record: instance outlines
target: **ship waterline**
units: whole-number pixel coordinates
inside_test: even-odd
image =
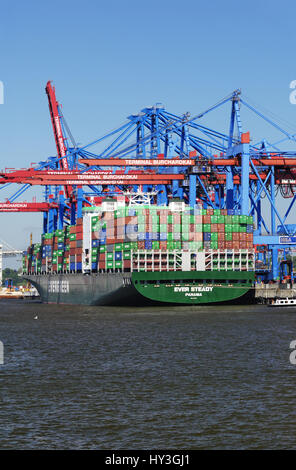
[[[72,273],[37,275],[24,275],[25,279],[29,280],[37,289],[43,302],[48,303],[96,305],[127,305],[168,304],[195,305],[225,303],[252,303],[254,299],[253,287],[254,281],[254,273],[245,271],[210,272],[194,271],[164,272],[102,273],[76,274]]]

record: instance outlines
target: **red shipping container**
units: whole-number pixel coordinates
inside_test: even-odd
[[[217,224],[218,226],[218,232],[225,232],[225,224]]]
[[[222,241],[221,242],[225,240],[225,233],[223,232],[218,232],[218,242]]]
[[[218,241],[218,249],[221,250],[225,250],[226,248],[225,242],[223,241]]]
[[[195,232],[194,235],[194,241],[203,241],[203,233],[201,232]]]
[[[207,215],[214,215],[214,209],[210,208],[208,208],[207,211]]]
[[[207,214],[208,215],[203,215],[202,218],[204,224],[210,224],[211,222],[211,215]]]
[[[117,242],[117,238],[114,238],[106,237],[106,244],[116,244]]]
[[[233,247],[233,242],[231,241],[226,241],[225,244],[225,249],[232,249]]]
[[[173,216],[173,223],[176,224],[181,224],[181,215],[178,213],[174,213]]]
[[[233,232],[232,237],[233,241],[239,241],[239,233],[237,232]]]
[[[218,224],[211,224],[211,232],[218,232]]]
[[[92,232],[92,240],[96,240],[100,238],[100,232],[98,231],[94,231],[96,232]]]
[[[109,212],[110,211],[106,212],[103,212],[102,214],[102,218],[106,220],[110,219],[114,219],[114,213],[113,211]]]
[[[76,235],[76,240],[82,240],[83,238],[83,233],[81,232],[77,232]]]
[[[117,220],[112,219],[108,219],[104,222],[106,222],[106,227],[107,229],[110,228],[114,227],[116,224],[120,224],[122,221],[122,219],[124,220],[124,218],[123,218],[121,219],[115,219]],[[120,220],[120,223],[119,221]]]

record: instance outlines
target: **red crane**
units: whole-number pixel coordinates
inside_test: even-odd
[[[56,99],[55,89],[48,80],[46,87],[46,91],[48,98],[49,107],[50,113],[53,129],[59,160],[59,164],[61,169],[65,170],[69,169],[68,161],[66,155],[67,149],[65,144],[65,140],[62,129],[61,120],[59,112],[59,104]],[[67,197],[71,195],[72,188],[65,186],[65,192]]]

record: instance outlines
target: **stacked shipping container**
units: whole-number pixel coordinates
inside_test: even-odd
[[[42,235],[42,243],[28,248],[24,256],[23,265],[24,272],[32,273],[47,272],[81,272],[86,269],[94,272],[144,270],[182,270],[182,263],[178,261],[178,254],[186,252],[201,253],[215,252],[232,254],[232,267],[236,253],[244,252],[249,253],[253,252],[253,217],[240,215],[238,211],[230,210],[210,209],[174,211],[166,207],[136,205],[127,207],[121,207],[114,211],[103,212],[101,208],[96,208],[97,213],[85,211],[84,217],[89,218],[90,230],[90,244],[85,246],[83,227],[83,219],[77,219],[76,225],[68,226],[61,230]],[[210,269],[223,269],[224,264],[219,262],[217,265],[211,264]],[[196,264],[191,262],[191,270],[197,269]],[[141,258],[145,260],[144,267],[141,267]],[[138,257],[133,259],[136,252]]]

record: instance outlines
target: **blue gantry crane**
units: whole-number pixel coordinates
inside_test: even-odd
[[[204,111],[192,116],[188,113],[179,116],[169,112],[160,104],[145,108],[140,113],[131,115],[121,126],[85,145],[77,145],[65,120],[55,94],[55,88],[48,81],[46,90],[57,151],[57,155],[26,170],[5,170],[0,173],[1,190],[14,182],[22,186],[1,205],[5,211],[14,206],[19,197],[33,185],[44,185],[46,209],[43,208],[43,231],[52,231],[66,224],[72,224],[81,216],[83,205],[95,205],[105,197],[123,195],[131,191],[136,194],[142,191],[158,205],[167,205],[172,198],[183,200],[192,207],[226,209],[245,215],[253,215],[255,222],[254,243],[257,248],[258,268],[258,280],[276,280],[286,267],[288,263],[281,263],[280,258],[296,249],[296,218],[293,214],[296,200],[296,150],[282,150],[287,141],[296,148],[296,134],[289,132],[276,122],[262,113],[243,98],[240,89],[235,91]],[[251,129],[245,129],[241,114],[242,106],[280,133],[282,137],[275,142],[265,137],[253,144]],[[204,124],[204,118],[222,107],[227,108],[228,133],[212,129]]]

